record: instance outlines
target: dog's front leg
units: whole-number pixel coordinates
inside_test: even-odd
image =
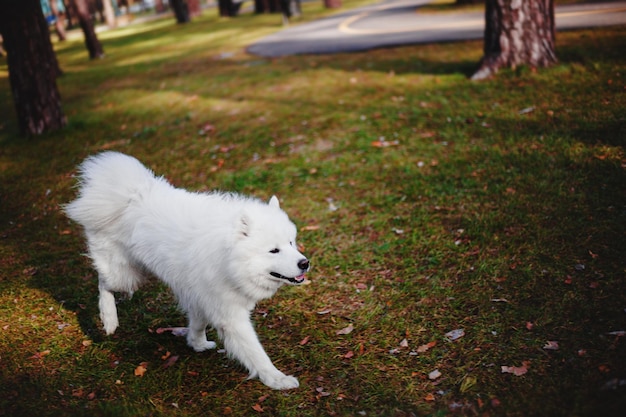
[[[233,315],[228,323],[218,326],[218,330],[224,342],[224,345],[228,354],[240,361],[250,372],[250,378],[257,376],[266,385],[275,389],[289,389],[296,388],[300,385],[295,377],[286,375],[275,367],[261,345],[249,317],[247,311],[244,318],[242,314]]]

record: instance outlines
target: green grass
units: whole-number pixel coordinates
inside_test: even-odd
[[[107,58],[90,62],[81,39],[54,44],[65,75],[58,81],[69,126],[60,132],[29,139],[18,136],[4,59],[0,67],[0,185],[0,415],[129,415],[342,415],[620,416],[626,406],[626,387],[603,389],[609,381],[626,379],[625,339],[607,333],[626,329],[626,244],[625,67],[626,31],[623,27],[558,33],[559,66],[539,71],[504,71],[494,80],[475,84],[467,79],[481,56],[481,42],[446,43],[371,51],[366,53],[265,59],[245,54],[244,45],[279,28],[280,17],[243,15],[235,19],[217,19],[212,11],[182,27],[171,18],[100,33]],[[59,206],[74,198],[74,167],[86,156],[108,148],[132,154],[173,183],[193,190],[226,189],[268,198],[275,193],[300,229],[299,240],[313,263],[309,286],[282,289],[274,298],[260,304],[253,315],[260,338],[277,367],[300,378],[300,389],[279,393],[246,378],[243,370],[221,352],[194,353],[181,338],[154,332],[158,328],[186,324],[167,289],[154,282],[119,304],[121,329],[109,338],[99,329],[96,276],[85,256],[80,229],[63,216]],[[501,366],[524,366],[526,375],[502,374]],[[465,335],[454,342],[445,340],[447,331],[464,328]],[[321,7],[306,4],[306,19],[320,15]],[[372,145],[382,137],[398,144],[382,148]],[[172,367],[164,367],[166,352],[179,357]],[[140,363],[149,363],[142,378],[133,373]],[[432,382],[427,375],[437,368],[443,375]],[[543,349],[548,341],[558,341],[559,350]],[[434,346],[418,354],[418,347],[433,342]],[[350,323],[353,333],[336,335]]]

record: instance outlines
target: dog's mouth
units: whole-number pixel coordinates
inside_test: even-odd
[[[277,278],[288,281],[289,282],[297,285],[303,283],[305,280],[305,274],[302,274],[295,277],[288,277],[278,273],[274,272],[270,272],[270,275]]]

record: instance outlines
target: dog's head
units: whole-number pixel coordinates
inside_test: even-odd
[[[268,203],[247,207],[242,212],[239,218],[237,242],[233,250],[235,256],[247,272],[248,279],[262,289],[274,291],[283,284],[298,285],[305,281],[305,274],[310,268],[309,260],[299,251],[296,242],[297,229],[289,219],[286,213],[280,208],[278,199],[274,195]]]

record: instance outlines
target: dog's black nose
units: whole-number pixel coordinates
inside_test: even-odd
[[[302,259],[297,263],[298,267],[302,270],[308,270],[310,265],[308,259]]]

